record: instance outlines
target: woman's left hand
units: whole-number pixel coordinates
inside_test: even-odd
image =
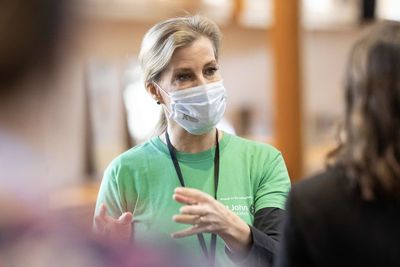
[[[181,231],[172,234],[172,238],[181,238],[200,233],[214,233],[220,236],[225,242],[229,250],[233,252],[246,252],[250,247],[252,240],[250,232],[250,228],[240,217],[209,195],[196,189],[179,187],[175,189],[173,199],[180,203],[186,204],[185,206],[181,207],[179,215],[174,215],[172,219],[176,222],[186,224],[190,224],[193,225]]]

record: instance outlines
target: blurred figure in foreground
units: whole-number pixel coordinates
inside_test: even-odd
[[[37,267],[124,267],[187,266],[167,251],[154,251],[143,247],[132,249],[125,244],[111,242],[95,238],[72,222],[65,214],[56,214],[48,211],[48,194],[52,187],[47,183],[56,181],[60,177],[49,175],[46,169],[54,163],[51,159],[43,160],[44,143],[37,139],[45,134],[41,125],[45,111],[43,101],[51,92],[59,90],[55,84],[59,63],[60,47],[64,44],[65,20],[71,7],[62,0],[5,0],[1,2],[0,17],[0,159],[0,267],[14,266]],[[46,174],[51,180],[43,178]],[[68,142],[60,138],[59,142]]]
[[[58,89],[54,85],[59,64],[61,41],[66,29],[65,19],[70,6],[63,0],[6,0],[1,2],[0,17],[0,173],[0,267],[17,266],[37,267],[58,266],[129,266],[122,262],[127,257],[117,257],[117,252],[102,244],[102,242],[84,234],[81,230],[69,224],[68,220],[61,220],[47,211],[48,181],[42,178],[46,165],[51,163],[42,161],[43,144],[32,135],[33,130],[37,137],[44,134],[40,124],[43,119],[43,100],[50,92]],[[51,178],[57,181],[57,176]]]
[[[374,27],[370,33],[356,43],[349,58],[345,90],[345,101],[346,109],[345,116],[344,139],[340,145],[330,156],[327,170],[317,176],[294,185],[287,203],[287,216],[284,228],[284,236],[277,263],[278,267],[295,266],[400,266],[400,260],[400,211],[400,23],[386,22]]]
[[[43,164],[39,159],[40,150],[37,140],[32,137],[32,131],[40,131],[40,112],[43,97],[51,87],[54,80],[55,68],[58,58],[59,41],[64,27],[65,2],[61,0],[34,0],[30,1],[16,0],[6,0],[1,2],[0,17],[0,129],[0,207],[1,212],[0,221],[0,226],[12,224],[14,219],[19,222],[25,217],[30,218],[34,213],[38,213],[44,205],[43,201],[45,196],[42,189],[45,185],[39,174],[39,170]],[[29,107],[26,107],[27,103],[36,102]],[[26,207],[29,202],[32,206]]]
[[[45,135],[43,115],[46,111],[44,107],[46,96],[53,91],[57,91],[54,84],[58,68],[63,35],[66,31],[65,20],[67,6],[65,1],[41,0],[24,1],[20,0],[6,0],[1,2],[0,19],[0,180],[1,184],[0,193],[13,192],[13,198],[22,198],[28,202],[43,196],[42,192],[47,185],[48,180],[43,179],[47,166],[52,162],[44,162],[42,156],[46,144],[41,137]]]

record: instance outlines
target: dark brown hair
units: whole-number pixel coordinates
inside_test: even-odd
[[[0,92],[3,93],[10,86],[17,82],[33,69],[51,63],[55,47],[64,19],[65,9],[67,5],[65,0],[4,0],[1,2],[0,15]]]
[[[345,94],[345,115],[342,139],[337,149],[328,156],[328,166],[342,166],[347,174],[360,189],[363,199],[372,200],[380,197],[400,199],[400,193],[400,23],[394,22],[382,22],[373,27],[371,31],[354,45],[350,55],[346,73]]]

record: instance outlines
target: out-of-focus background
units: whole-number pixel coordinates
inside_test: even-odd
[[[208,16],[219,24],[224,34],[220,59],[220,68],[228,94],[228,103],[222,129],[250,139],[273,144],[279,148],[287,162],[292,181],[298,181],[322,169],[326,153],[334,147],[337,130],[343,111],[343,85],[346,61],[351,46],[359,35],[374,22],[383,19],[400,20],[400,0],[173,0],[76,0],[65,21],[65,30],[59,44],[57,62],[49,81],[44,82],[45,75],[26,79],[24,86],[30,90],[19,91],[1,101],[0,130],[0,181],[24,179],[15,183],[20,195],[29,194],[36,188],[46,189],[46,205],[55,212],[66,212],[79,219],[89,227],[99,184],[105,167],[115,156],[148,138],[159,114],[159,108],[145,92],[138,65],[137,56],[144,33],[157,22],[170,17],[197,13]],[[7,43],[6,38],[0,42]]]

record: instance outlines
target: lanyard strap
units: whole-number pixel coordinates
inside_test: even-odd
[[[209,260],[210,266],[214,266],[215,259],[216,245],[216,234],[213,233],[211,236],[210,245],[210,250],[208,254],[208,252],[204,237],[202,233],[197,234],[199,243],[206,258]],[[165,134],[166,135],[166,139],[169,152],[172,160],[179,180],[182,187],[185,187],[185,185],[183,177],[179,163],[176,155],[176,151],[172,144],[171,144],[169,136],[167,130]],[[214,198],[217,199],[217,195],[219,176],[219,169],[220,153],[219,148],[218,131],[216,128],[216,147],[214,159]]]

